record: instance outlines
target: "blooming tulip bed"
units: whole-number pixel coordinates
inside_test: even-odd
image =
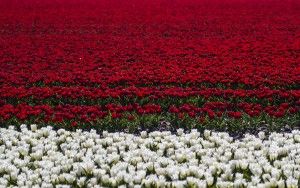
[[[235,140],[227,133],[221,132],[212,132],[206,129],[202,134],[194,129],[186,134],[182,129],[178,129],[176,134],[167,131],[161,132],[156,131],[148,133],[144,131],[137,135],[122,133],[109,133],[105,131],[98,135],[95,130],[87,131],[77,130],[72,132],[62,129],[55,131],[51,126],[39,128],[34,124],[29,128],[25,125],[20,126],[20,131],[14,130],[14,126],[0,129],[0,186],[53,187],[64,187],[68,185],[74,187],[210,187],[261,187],[296,188],[300,186],[300,130],[295,130],[290,133],[272,133],[268,135],[261,131],[257,136],[246,134],[243,139]]]
[[[92,129],[115,131],[137,132],[141,130],[175,130],[179,128],[189,129],[194,128],[238,132],[263,127],[271,131],[278,130],[287,125],[291,128],[299,126],[300,86],[300,27],[300,1],[294,0],[289,1],[251,0],[188,0],[180,1],[158,0],[130,0],[126,1],[82,0],[42,1],[28,0],[22,1],[0,1],[0,126],[27,124],[52,125],[57,128],[74,129]]]
[[[209,187],[213,188],[234,187],[262,187],[293,188],[300,187],[300,107],[300,0],[111,0],[0,0],[0,187],[41,187],[45,188],[60,187],[179,187]]]

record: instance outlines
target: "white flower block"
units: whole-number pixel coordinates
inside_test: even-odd
[[[35,125],[30,125],[30,131],[26,125],[21,125],[21,133],[13,128],[0,128],[0,175],[0,186],[9,187],[12,181],[19,187],[49,187],[53,184],[57,187],[73,186],[75,182],[79,186],[101,187],[105,186],[136,187],[153,185],[163,187],[169,186],[178,187],[192,186],[203,187],[211,186],[224,187],[286,187],[297,187],[300,176],[300,158],[298,157],[300,146],[297,140],[300,134],[299,130],[291,133],[272,133],[268,137],[262,132],[257,136],[247,134],[243,139],[235,140],[226,133],[219,133],[206,130],[203,135],[194,130],[187,134],[180,128],[175,135],[170,132],[141,132],[140,136],[123,133],[109,133],[104,131],[102,135],[98,134],[93,129],[89,132],[78,130],[74,132],[67,131],[62,129],[55,131],[49,127],[39,128]],[[249,172],[253,175],[245,180],[244,176]],[[282,179],[282,175],[287,176],[287,180]]]

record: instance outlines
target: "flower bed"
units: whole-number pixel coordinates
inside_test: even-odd
[[[169,122],[174,129],[181,128],[213,129],[230,131],[245,130],[258,127],[267,127],[270,131],[279,130],[284,126],[294,127],[299,125],[300,87],[299,71],[300,63],[299,49],[300,1],[238,0],[223,0],[197,1],[189,0],[172,2],[157,0],[132,0],[121,2],[117,1],[93,0],[78,1],[68,0],[59,1],[47,0],[41,1],[27,0],[21,3],[17,1],[0,1],[0,126],[27,124],[50,124],[57,127],[69,129],[78,128],[137,132],[141,129],[161,129],[156,126],[163,122]]]
[[[41,185],[45,187],[61,186],[66,185],[82,187],[98,187],[102,186],[115,187],[119,186],[126,187],[195,187],[277,187],[298,187],[300,183],[300,130],[295,130],[290,133],[272,133],[268,135],[261,131],[257,136],[246,134],[243,139],[235,140],[226,133],[222,132],[213,132],[206,130],[202,133],[195,130],[185,133],[182,129],[178,129],[176,135],[169,132],[141,132],[140,135],[135,135],[118,132],[114,133],[103,132],[99,134],[94,130],[86,132],[79,129],[73,132],[62,129],[55,131],[50,127],[39,128],[34,124],[28,129],[26,125],[20,125],[21,131],[16,131],[13,126],[0,129],[0,185],[5,186],[13,185],[20,186],[28,186]]]
[[[0,187],[16,186],[37,187],[218,187],[300,187],[300,131],[296,130],[300,125],[300,10],[300,1],[241,0],[186,0],[182,1],[160,0],[80,0],[40,1],[32,0],[20,1],[0,1]],[[31,125],[29,130],[25,124]]]

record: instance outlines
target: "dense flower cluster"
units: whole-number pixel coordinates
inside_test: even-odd
[[[23,99],[23,98],[27,99],[31,97],[38,100],[41,100],[49,98],[55,98],[56,100],[64,98],[69,98],[74,99],[82,97],[90,100],[103,99],[111,97],[116,99],[122,97],[127,97],[131,98],[138,97],[140,98],[145,97],[149,97],[155,99],[171,97],[187,97],[200,96],[206,98],[213,97],[234,98],[260,98],[258,99],[271,98],[276,97],[280,99],[286,99],[292,101],[296,99],[300,100],[300,90],[283,90],[285,89],[278,90],[274,90],[266,87],[252,90],[238,89],[223,89],[217,88],[195,87],[168,87],[164,86],[154,87],[135,87],[135,86],[111,88],[98,88],[78,86],[74,87],[61,87],[57,86],[49,87],[19,87],[5,86],[0,88],[0,98],[15,98],[19,100]]]
[[[253,86],[267,85],[272,86],[287,86],[296,84],[300,81],[297,75],[299,63],[299,2],[292,3],[281,1],[275,2],[265,1],[243,1],[215,0],[208,2],[188,0],[169,4],[159,0],[139,2],[138,0],[132,0],[121,3],[115,0],[108,2],[90,0],[76,3],[66,0],[61,4],[54,1],[38,2],[30,0],[23,3],[4,1],[1,7],[2,18],[0,22],[1,34],[1,62],[0,83],[4,84],[21,85],[40,82],[47,84],[58,82],[66,84],[79,84],[88,85],[92,83],[103,85],[125,83],[130,84],[201,83],[206,82],[215,84],[222,83],[229,85],[237,83]]]
[[[104,127],[98,127],[101,129],[105,128],[112,121],[119,121],[126,120],[127,123],[123,122],[123,128],[131,127],[135,123],[142,124],[143,117],[150,116],[161,116],[165,107],[158,104],[154,104],[148,103],[144,105],[140,105],[136,103],[125,105],[111,104],[111,103],[103,106],[97,105],[58,105],[53,107],[49,105],[37,105],[33,106],[25,104],[19,104],[15,106],[10,104],[4,104],[0,110],[0,116],[3,121],[7,121],[10,123],[19,123],[29,119],[34,122],[39,122],[45,124],[53,123],[62,124],[65,122],[73,127],[78,127],[79,122],[80,123],[99,126],[99,121],[104,121]],[[245,102],[235,104],[226,102],[205,102],[201,108],[190,104],[184,104],[179,106],[171,105],[167,110],[165,117],[169,117],[172,123],[172,120],[197,119],[198,123],[204,124],[204,121],[227,118],[233,119],[240,119],[246,115],[251,118],[260,118],[264,113],[270,118],[284,118],[297,117],[298,109],[286,103],[282,103],[277,106],[270,106],[264,107],[259,104],[253,104]],[[157,124],[161,118],[157,117],[150,123]]]
[[[19,187],[24,186],[32,187],[37,185],[45,187],[49,187],[68,185],[82,187],[98,187],[102,186],[117,187],[183,187],[187,186],[208,187],[262,187],[297,188],[300,184],[300,131],[294,131],[290,133],[272,133],[268,136],[262,131],[257,136],[246,134],[242,140],[235,140],[226,133],[222,132],[213,132],[206,130],[202,133],[193,130],[189,133],[185,133],[182,129],[178,129],[176,135],[169,132],[142,132],[138,135],[119,133],[109,133],[105,131],[100,135],[93,130],[85,132],[79,129],[75,132],[70,132],[63,129],[55,131],[50,126],[39,129],[36,124],[32,124],[29,130],[25,124],[20,127],[21,131],[17,131],[12,127],[0,129],[0,185],[4,186],[15,185]]]
[[[110,119],[140,123],[155,115],[155,123],[161,120],[176,121],[180,119],[188,119],[200,127],[208,122],[217,121],[222,126],[224,118],[239,119],[246,121],[259,123],[271,119],[280,126],[283,120],[293,126],[300,117],[300,84],[300,39],[300,18],[300,1],[238,0],[188,0],[175,2],[166,0],[132,0],[121,2],[114,0],[81,0],[45,1],[27,0],[21,3],[17,1],[0,1],[0,123],[4,125],[26,123],[42,123],[77,125],[96,124],[103,120],[107,125],[111,125]]]

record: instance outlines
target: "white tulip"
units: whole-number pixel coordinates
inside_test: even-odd
[[[293,178],[289,177],[286,181],[287,188],[297,188],[298,186],[298,180]]]
[[[181,128],[179,129],[177,129],[177,134],[178,136],[182,136],[184,134],[184,130]]]
[[[272,168],[271,172],[271,176],[277,180],[280,178],[281,174],[281,172],[276,168]]]
[[[258,137],[262,140],[264,140],[266,136],[265,137],[265,132],[260,131],[258,134]]]
[[[208,186],[212,186],[214,182],[214,179],[211,175],[210,177],[206,177],[205,179]]]
[[[145,131],[143,131],[141,133],[140,132],[141,138],[146,138],[147,136],[147,132]]]
[[[186,184],[186,181],[173,181],[172,183],[172,187],[173,186],[176,188],[184,188]]]
[[[204,132],[204,136],[207,140],[210,136],[211,134],[211,131],[207,130],[205,130]]]
[[[300,135],[298,134],[296,135],[294,135],[294,139],[296,143],[300,143]]]
[[[280,180],[276,182],[278,183],[277,184],[278,188],[285,188],[285,184],[284,180]]]

